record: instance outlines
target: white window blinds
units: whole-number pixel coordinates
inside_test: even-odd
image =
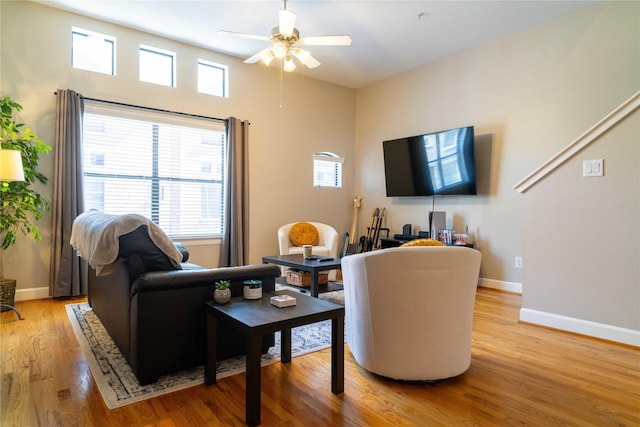
[[[326,152],[320,152],[313,155],[314,165],[314,187],[319,187],[342,188],[342,167],[345,160],[332,153]]]
[[[136,213],[146,216],[162,228],[170,237],[208,237],[221,235],[223,206],[225,151],[225,125],[224,121],[86,101],[83,132],[83,146],[85,189],[85,210],[95,208],[111,214]]]

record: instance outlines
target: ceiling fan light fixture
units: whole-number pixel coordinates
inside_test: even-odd
[[[309,52],[305,50],[299,48],[295,50],[295,55],[300,61],[303,65],[307,65],[307,62],[311,56]]]
[[[272,61],[274,58],[274,53],[271,51],[273,50],[265,50],[262,54],[260,58],[263,62],[264,64],[268,66]]]
[[[292,57],[287,56],[283,63],[283,70],[286,72],[291,72],[295,70],[296,68],[296,66],[294,62],[291,58]]]
[[[311,69],[315,68],[321,65],[319,61],[311,55],[309,51],[304,50],[298,47],[290,48],[290,53],[298,59],[302,64]]]
[[[275,57],[280,59],[284,58],[287,54],[288,49],[285,43],[281,41],[276,41],[278,42],[275,42],[271,50],[272,50],[273,54]]]
[[[295,28],[296,20],[296,14],[287,9],[287,0],[283,0],[284,6],[279,12],[278,26],[272,27],[271,37],[221,30],[217,33],[228,35],[271,42],[271,45],[249,57],[243,62],[251,64],[261,61],[268,66],[274,58],[278,59],[283,71],[291,72],[295,70],[297,62],[310,69],[318,67],[322,64],[307,51],[301,49],[298,45],[335,46],[347,46],[351,44],[351,37],[347,35],[326,35],[301,37],[299,30]]]

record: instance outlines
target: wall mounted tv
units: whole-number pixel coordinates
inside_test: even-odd
[[[460,128],[397,139],[383,141],[386,190],[387,197],[449,195],[477,195],[474,141],[474,126]]]

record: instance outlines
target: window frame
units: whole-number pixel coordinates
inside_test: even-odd
[[[343,186],[343,170],[344,158],[330,152],[318,152],[313,155],[313,188],[330,188],[341,189]],[[316,175],[320,172],[319,167],[320,165],[315,162],[322,162],[328,167],[327,163],[334,164],[333,185],[327,185],[328,180],[318,180]]]
[[[71,67],[76,69],[94,72],[114,76],[116,75],[116,51],[117,39],[116,37],[77,27],[71,27]],[[109,72],[98,69],[78,66],[74,64],[76,57],[75,46],[76,48],[75,39],[76,35],[87,37],[89,41],[91,38],[103,40],[101,42],[109,43],[111,48],[110,57],[111,69]]]
[[[105,200],[100,201],[95,196],[101,184],[102,191],[113,204],[113,199],[121,195],[120,190],[112,190],[108,195],[104,187],[128,188],[126,183],[132,179],[140,181],[141,186],[148,185],[148,193],[141,194],[148,199],[148,204],[143,211],[128,210],[133,213],[138,213],[148,217],[162,228],[171,238],[188,239],[219,239],[224,231],[224,193],[226,185],[226,121],[224,120],[105,102],[85,100],[85,115],[89,114],[152,123],[152,127],[161,126],[184,126],[189,123],[194,123],[194,128],[216,132],[217,138],[213,148],[210,139],[202,138],[199,143],[209,150],[220,151],[220,164],[212,156],[210,160],[219,178],[206,179],[190,176],[162,174],[158,172],[162,161],[157,158],[158,153],[155,148],[149,153],[148,161],[152,163],[151,174],[143,172],[134,176],[127,168],[123,171],[113,170],[112,166],[101,172],[83,166],[82,177],[98,178],[103,180],[85,180],[84,193],[86,202],[93,200],[92,204],[85,203],[84,210],[89,209],[98,205],[104,210],[105,205],[109,209]],[[200,225],[196,222],[182,223],[183,217],[192,218],[179,212],[179,222],[176,231],[161,224],[169,222],[175,223],[176,206],[180,212],[187,212],[194,208],[207,217],[198,218],[212,223],[209,231],[200,233]],[[87,145],[86,132],[101,133],[95,130],[83,130],[83,148],[84,158],[96,158],[95,142],[91,141],[92,146]],[[183,191],[179,199],[167,201],[163,193],[169,191]],[[122,213],[121,208],[127,203],[118,202],[109,213]],[[183,198],[198,190],[198,195],[185,205]],[[181,182],[185,187],[174,188],[166,187]],[[219,205],[220,218],[210,214],[216,210]],[[154,124],[154,118],[162,117],[161,124]],[[215,197],[204,197],[203,191],[207,191]],[[166,203],[175,203],[168,209]],[[155,142],[149,141],[153,147],[157,147]],[[118,184],[118,178],[125,184]],[[198,184],[205,184],[196,190]],[[215,195],[219,191],[219,200]],[[105,158],[110,154],[105,151]]]
[[[197,92],[203,94],[225,98],[229,98],[229,70],[228,66],[210,61],[202,59],[198,59],[196,67],[197,69]],[[200,73],[201,69],[200,66],[218,69],[222,70],[222,80],[221,84],[222,94],[207,92],[200,89],[201,85],[201,77]]]
[[[167,50],[140,43],[138,52],[139,66],[139,81],[173,88],[177,87],[177,53],[172,51]],[[170,84],[162,83],[158,81],[148,80],[143,79],[143,53],[158,55],[158,57],[167,57],[171,59],[170,71]]]

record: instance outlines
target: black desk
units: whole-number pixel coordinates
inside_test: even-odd
[[[417,237],[413,239],[381,239],[381,249],[383,249],[397,247],[401,246],[402,244],[422,237]],[[461,245],[453,244],[447,244],[447,246],[463,246],[471,248],[475,246],[472,244]]]
[[[230,303],[222,305],[211,302],[206,302],[207,320],[207,346],[205,366],[205,385],[212,385],[216,383],[216,367],[217,359],[216,339],[218,319],[228,319],[238,331],[246,336],[246,424],[253,426],[260,424],[261,388],[261,348],[262,336],[277,331],[281,331],[281,363],[291,363],[291,328],[330,319],[332,332],[331,347],[331,390],[335,395],[344,392],[344,306],[290,291],[279,291],[264,294],[260,300],[246,300],[241,297],[232,298]],[[270,295],[287,294],[296,298],[297,302],[295,306],[279,308],[270,304]]]
[[[263,263],[269,263],[283,266],[290,267],[296,270],[303,271],[311,273],[311,277],[310,292],[313,297],[317,297],[319,292],[318,276],[318,272],[332,270],[341,268],[341,262],[340,258],[329,258],[322,261],[305,259],[302,254],[295,254],[291,255],[287,255],[265,256],[261,259]]]

